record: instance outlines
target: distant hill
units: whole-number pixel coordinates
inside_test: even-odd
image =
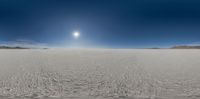
[[[145,48],[148,49],[163,49],[158,47],[154,47],[152,48]]]
[[[14,46],[0,46],[0,49],[49,49],[47,48],[32,48],[26,47]]]
[[[200,45],[198,46],[185,45],[179,45],[181,46],[176,46],[170,48],[172,49],[200,49]]]
[[[9,46],[0,46],[0,49],[31,49],[29,48],[21,47],[17,46],[13,47]]]

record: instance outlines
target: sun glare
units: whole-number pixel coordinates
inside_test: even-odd
[[[76,37],[76,39],[80,37],[80,33],[78,32],[74,32],[73,35],[75,39]]]

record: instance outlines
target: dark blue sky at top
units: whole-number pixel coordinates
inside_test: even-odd
[[[30,41],[47,44],[48,46],[67,47],[73,46],[88,47],[100,47],[123,48],[132,48],[155,47],[166,47],[181,44],[185,44],[200,43],[200,0],[0,0],[0,42],[6,42],[22,40],[25,41]],[[79,39],[74,39],[71,34],[75,31],[79,31],[81,35]]]

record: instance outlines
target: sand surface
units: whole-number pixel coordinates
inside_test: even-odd
[[[200,95],[200,50],[153,49],[52,49],[44,50],[36,49],[30,50],[0,50],[0,95],[8,97],[25,97],[33,98],[42,97],[83,97],[78,99],[83,99],[88,96],[97,98],[102,97],[119,97],[141,97],[138,99],[161,97],[167,99],[198,99]],[[4,99],[2,96],[0,99]]]

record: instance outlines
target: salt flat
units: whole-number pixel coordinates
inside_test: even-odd
[[[170,97],[177,97],[185,97],[185,99],[198,99],[200,96],[200,57],[200,50],[154,49],[50,49],[46,50],[36,49],[29,49],[25,50],[0,50],[0,95],[8,97],[25,97],[29,98],[46,97],[84,97],[88,96],[97,98],[102,97],[109,97],[108,99],[112,98],[125,97],[153,98],[158,97],[167,99]]]

